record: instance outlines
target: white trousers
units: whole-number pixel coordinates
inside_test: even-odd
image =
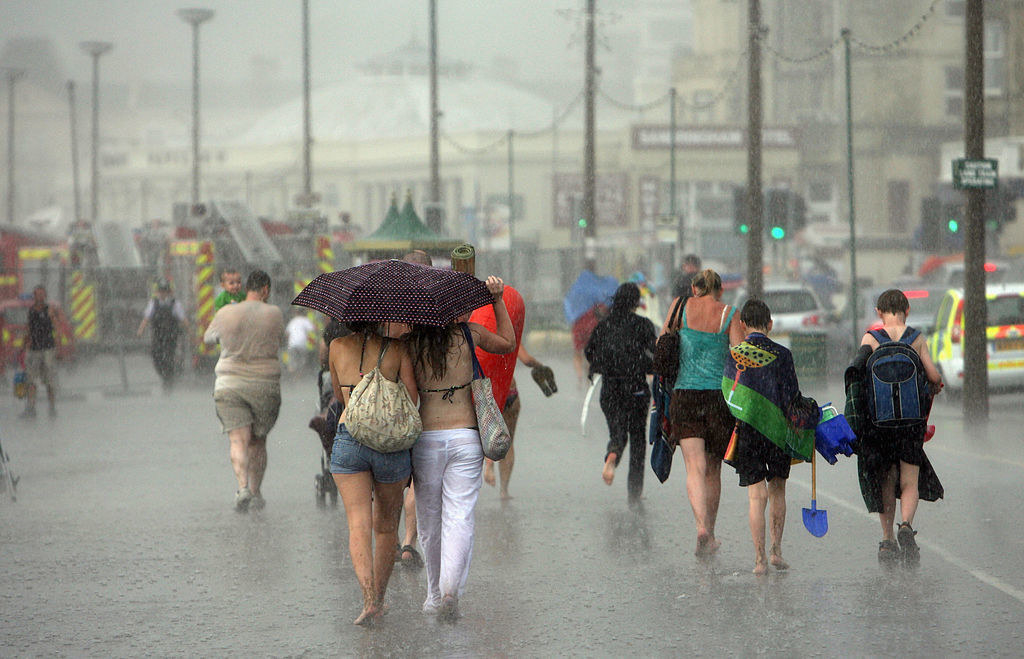
[[[412,458],[416,495],[417,528],[425,556],[427,596],[423,609],[428,610],[439,606],[444,595],[461,596],[465,589],[472,553],[474,537],[474,511],[481,485],[483,455],[478,432],[472,429],[423,431],[412,449]]]

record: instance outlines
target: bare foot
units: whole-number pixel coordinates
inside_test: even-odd
[[[770,560],[770,564],[777,570],[783,571],[789,569],[789,564],[782,558],[780,554],[776,553],[772,553]]]
[[[767,574],[768,570],[767,564],[765,563],[764,559],[758,559],[752,572],[756,576],[763,576]]]
[[[606,484],[610,486],[613,482],[615,469],[615,463],[617,456],[615,453],[610,453],[606,459],[602,473],[602,477]]]
[[[712,540],[710,534],[706,531],[700,531],[697,536],[697,547],[695,551],[695,556],[702,557],[710,555],[709,545]]]
[[[458,602],[457,596],[449,595],[445,595],[442,600],[439,610],[439,619],[450,622],[454,622],[459,617]]]
[[[496,482],[494,474],[494,462],[488,459],[485,462],[483,477],[484,482],[489,485],[493,487]]]
[[[360,615],[354,620],[353,624],[364,626],[371,626],[384,614],[380,607],[376,606],[371,606],[364,609]]]
[[[500,492],[500,499],[504,501],[505,501],[509,500],[513,498],[508,492],[507,490]]]

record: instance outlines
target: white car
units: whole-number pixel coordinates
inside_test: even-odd
[[[773,322],[772,338],[782,344],[788,345],[787,336],[798,333],[825,332],[830,330],[830,314],[813,290],[800,282],[769,282],[764,284],[764,291],[760,298],[767,304],[770,310]],[[748,296],[745,288],[740,288],[725,302],[735,304],[738,313]]]

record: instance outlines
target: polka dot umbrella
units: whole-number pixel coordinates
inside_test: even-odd
[[[388,322],[444,326],[479,307],[492,303],[493,297],[484,283],[470,274],[395,260],[385,260],[319,275],[297,295],[291,304],[307,307],[326,314],[341,322]]]

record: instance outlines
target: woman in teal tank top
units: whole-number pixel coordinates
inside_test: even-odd
[[[729,347],[744,339],[735,309],[721,302],[722,289],[720,276],[709,268],[694,276],[692,283],[693,295],[685,303],[679,327],[668,327],[668,319],[661,333],[678,330],[680,338],[680,369],[673,388],[670,407],[671,439],[681,447],[687,474],[687,493],[694,515],[697,533],[696,554],[701,557],[712,555],[721,544],[715,539],[715,526],[721,490],[721,466],[734,422],[721,392],[721,382]],[[681,302],[678,297],[673,303],[672,310]]]

